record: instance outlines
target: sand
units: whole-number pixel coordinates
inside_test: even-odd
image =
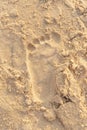
[[[87,130],[87,0],[0,0],[0,130]]]

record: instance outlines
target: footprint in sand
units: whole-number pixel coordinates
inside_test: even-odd
[[[50,46],[47,42],[50,38],[48,34],[47,34],[43,36],[42,35],[39,39],[35,39],[33,40],[34,42],[31,46],[31,43],[28,47],[29,50],[34,50],[35,50],[35,51],[33,51],[34,53],[29,54],[29,64],[28,62],[29,66],[30,72],[32,79],[31,77],[32,83],[32,90],[33,96],[35,101],[47,102],[52,97],[53,97],[55,89],[55,73],[54,68],[48,63],[52,61],[50,60],[53,60],[53,58],[49,59],[49,58],[54,56],[55,54],[55,49]],[[38,47],[37,46],[36,50],[35,49],[34,45],[36,45],[37,43]]]

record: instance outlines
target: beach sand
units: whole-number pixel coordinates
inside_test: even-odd
[[[0,0],[0,130],[87,130],[87,0]]]

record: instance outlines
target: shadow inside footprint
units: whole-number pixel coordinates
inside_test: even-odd
[[[59,43],[61,41],[61,37],[60,34],[59,34],[56,32],[52,32],[52,39],[57,43]]]
[[[36,49],[34,45],[30,43],[29,43],[27,47],[29,51],[34,51]]]
[[[40,42],[38,38],[34,38],[36,39],[33,39],[33,43],[38,45],[39,43],[40,45]]]

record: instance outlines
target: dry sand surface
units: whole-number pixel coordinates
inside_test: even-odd
[[[87,0],[0,0],[0,130],[87,130]]]

